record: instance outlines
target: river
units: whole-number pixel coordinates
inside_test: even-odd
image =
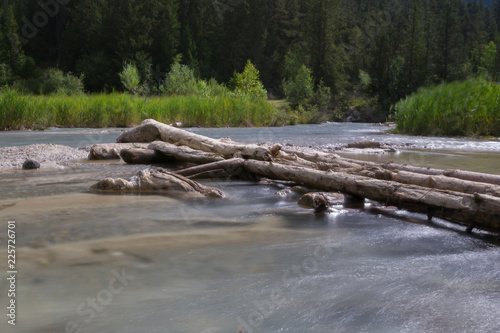
[[[8,221],[16,221],[17,265],[17,327],[9,326],[5,314],[0,324],[1,332],[77,332],[173,332],[351,332],[499,332],[500,325],[500,257],[498,236],[482,232],[467,235],[461,228],[439,220],[429,224],[424,216],[403,211],[382,214],[369,202],[362,211],[337,207],[329,214],[318,216],[296,205],[299,195],[281,197],[275,194],[282,186],[240,181],[203,183],[222,189],[229,197],[225,199],[187,200],[151,195],[96,195],[88,191],[89,186],[106,177],[129,177],[142,168],[114,161],[102,163],[82,161],[66,169],[27,171],[0,171],[0,218],[3,226],[0,235],[0,247],[5,250]],[[353,141],[373,140],[397,146],[400,153],[356,156],[364,159],[443,168],[458,168],[500,174],[500,144],[499,140],[479,140],[413,137],[387,134],[384,126],[333,123],[279,128],[209,129],[190,129],[197,133],[217,138],[230,136],[235,142],[276,142],[327,148],[335,148]],[[78,147],[94,143],[113,142],[122,130],[53,129],[43,132],[0,132],[0,147],[38,143],[55,143]],[[2,307],[6,312],[8,287],[4,258],[0,267],[0,290]]]

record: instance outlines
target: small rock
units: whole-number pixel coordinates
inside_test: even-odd
[[[311,208],[316,210],[318,207],[325,206],[326,209],[329,206],[340,205],[344,203],[344,195],[340,193],[316,192],[311,192],[313,193],[308,193],[302,196],[300,200],[298,201],[298,205],[304,208]]]
[[[28,170],[39,169],[41,164],[36,161],[28,159],[23,164],[22,169],[24,170]]]
[[[361,149],[374,148],[380,148],[382,147],[381,143],[373,141],[361,141],[359,142],[350,143],[346,146],[349,148],[357,148]]]
[[[279,196],[284,197],[289,196],[292,192],[292,190],[288,188],[286,189],[284,189],[277,192],[275,194]]]

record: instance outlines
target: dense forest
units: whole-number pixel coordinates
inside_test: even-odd
[[[303,64],[309,70],[314,88],[327,87],[333,96],[329,108],[359,100],[373,108],[374,117],[386,118],[393,104],[419,87],[479,76],[497,80],[499,71],[498,50],[500,43],[500,0],[490,2],[471,0],[198,0],[0,0],[1,45],[0,56],[0,84],[4,85],[16,80],[28,79],[49,68],[56,68],[84,77],[85,90],[89,92],[123,91],[119,75],[125,63],[135,63],[143,80],[154,86],[161,83],[178,54],[182,54],[182,62],[193,70],[197,77],[205,79],[213,78],[222,83],[227,83],[235,72],[241,72],[249,59],[260,72],[260,78],[270,97],[284,97],[287,83],[297,79]]]

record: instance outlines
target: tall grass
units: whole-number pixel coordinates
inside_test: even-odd
[[[125,127],[139,124],[144,119],[151,118],[167,123],[180,122],[187,126],[219,127],[224,126],[242,126],[248,122],[256,126],[273,125],[277,120],[277,110],[272,104],[262,99],[253,99],[247,96],[236,96],[232,95],[207,97],[195,96],[151,97],[147,98],[115,93],[109,94],[65,96],[61,95],[39,96],[21,94],[13,90],[7,90],[0,93],[0,129],[14,129],[55,126],[62,127]]]
[[[500,136],[500,85],[480,78],[472,80],[450,83],[421,89],[416,93],[399,102],[395,107],[396,115],[397,131],[405,134],[435,136]]]

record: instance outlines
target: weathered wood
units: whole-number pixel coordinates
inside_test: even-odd
[[[220,170],[224,170],[231,175],[238,176],[243,170],[243,164],[244,160],[240,158],[235,158],[207,164],[192,167],[177,171],[176,173],[185,177],[190,177],[201,174],[206,173],[214,172]]]
[[[393,172],[379,168],[371,168],[355,173],[356,174],[373,178],[378,179],[395,181],[404,184],[416,185],[429,188],[459,192],[471,194],[480,193],[500,197],[500,186],[484,183],[452,178],[441,175],[427,175],[404,171],[395,171]]]
[[[144,164],[163,163],[173,161],[176,159],[172,158],[168,158],[162,155],[156,151],[152,149],[136,148],[129,148],[127,149],[122,149],[120,152],[120,157],[128,164]]]
[[[223,192],[215,188],[206,186],[182,176],[162,169],[147,169],[141,171],[135,176],[128,180],[120,178],[116,179],[111,178],[107,178],[93,185],[90,190],[107,193],[121,192],[134,193],[157,193],[175,195],[182,193],[188,194],[192,196],[202,195],[212,197],[224,197]]]
[[[324,169],[328,167],[335,171],[342,171],[382,180],[391,180],[406,184],[411,184],[426,187],[444,190],[449,190],[471,194],[478,193],[487,194],[500,197],[500,186],[496,183],[500,183],[500,176],[457,170],[443,170],[428,168],[415,167],[390,163],[377,163],[360,161],[343,158],[335,154],[329,154],[320,152],[308,153],[301,151],[295,151],[291,149],[285,149],[285,152],[289,157],[292,152],[301,159],[316,163],[318,169]],[[307,163],[303,163],[303,166],[312,167]],[[300,162],[295,164],[300,166]]]
[[[413,185],[403,185],[397,182],[381,180],[339,172],[328,172],[293,166],[286,166],[274,163],[251,160],[245,160],[244,167],[251,172],[270,178],[275,178],[283,180],[291,180],[327,191],[337,191],[395,206],[413,211],[427,214],[431,211],[434,216],[468,225],[475,222],[475,227],[487,230],[500,231],[500,199],[492,196],[478,194],[474,195],[450,191],[437,190]]]
[[[176,145],[161,141],[156,141],[150,144],[149,144],[148,148],[153,150],[171,159],[181,162],[186,162],[196,164],[203,164],[215,162],[220,161],[225,159],[221,155],[217,154],[193,149],[189,147],[183,146],[176,146]]]
[[[140,143],[107,143],[105,144],[95,144],[91,146],[88,158],[90,160],[105,160],[120,159],[120,152],[122,149],[137,148],[147,148],[148,144]]]
[[[215,140],[151,120],[147,120],[139,127],[123,134],[117,141],[126,142],[133,140],[152,141],[159,139],[163,142],[154,142],[149,147],[163,154],[202,165],[180,171],[176,174],[191,177],[225,177],[229,174],[260,179],[265,178],[292,182],[329,192],[342,192],[348,197],[358,198],[361,204],[366,198],[388,205],[426,214],[430,220],[434,216],[466,225],[471,229],[475,227],[500,233],[500,176],[489,175],[453,170],[440,170],[387,163],[383,164],[346,159],[334,154],[291,147],[282,148],[279,144],[271,148],[263,146],[236,143],[229,140]],[[109,182],[106,186],[129,186],[121,180],[117,183]],[[322,199],[318,199],[317,208],[322,209]]]
[[[245,144],[233,142],[225,142],[193,133],[164,124],[151,119],[143,121],[141,125],[119,136],[116,142],[150,142],[158,140],[174,144],[186,146],[194,149],[221,155],[225,158],[229,158],[241,156],[245,158],[250,158],[260,160],[271,160],[271,153],[269,147],[252,144]]]

